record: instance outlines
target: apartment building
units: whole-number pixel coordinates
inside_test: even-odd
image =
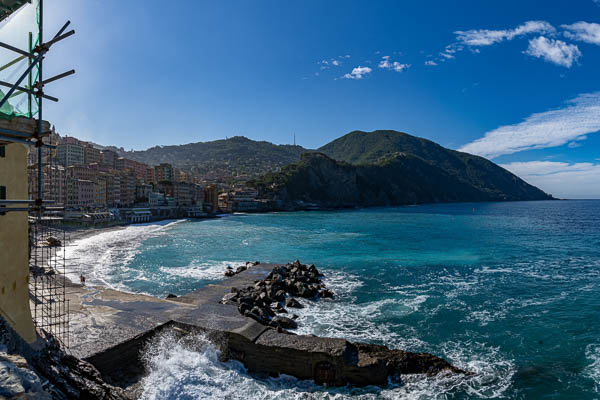
[[[84,163],[87,165],[94,163],[98,164],[102,162],[103,158],[102,153],[99,149],[97,149],[90,145],[86,145],[84,148]]]
[[[117,153],[115,151],[111,150],[104,150],[100,153],[102,153],[102,160],[100,164],[101,164],[110,168],[113,169],[116,167],[116,161],[119,157]]]
[[[89,180],[67,177],[65,206],[77,208],[86,207],[93,207],[94,201],[94,182]]]
[[[85,158],[84,147],[79,143],[75,143],[63,142],[57,146],[57,159],[60,164],[66,167],[77,164],[84,164]]]
[[[155,176],[156,182],[160,183],[161,182],[172,182],[174,179],[173,172],[173,168],[171,164],[167,163],[162,163],[159,165],[154,167],[155,171]]]

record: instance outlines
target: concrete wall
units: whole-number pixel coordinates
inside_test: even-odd
[[[0,216],[0,313],[11,325],[20,336],[28,342],[33,342],[36,336],[31,314],[29,302],[28,231],[28,221],[26,212],[10,212]],[[13,199],[24,200],[28,198],[27,165],[27,151],[25,145],[12,143],[13,144],[5,144],[5,157],[0,157],[0,186],[6,186],[6,199]],[[21,207],[25,205],[17,205]]]

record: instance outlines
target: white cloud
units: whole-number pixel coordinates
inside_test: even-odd
[[[335,66],[339,66],[340,64],[340,62],[336,60],[332,60],[331,64]]]
[[[501,164],[501,166],[519,176],[529,183],[534,185],[558,198],[600,198],[600,164],[588,163],[572,163],[545,161],[533,161],[529,162],[516,162],[505,164]]]
[[[484,29],[463,31],[458,31],[454,32],[457,36],[458,42],[468,46],[487,46],[507,40],[511,40],[516,37],[532,33],[543,34],[553,34],[556,30],[552,25],[544,21],[528,21],[523,24],[513,29],[495,30]]]
[[[600,0],[592,0],[596,5],[600,7]]]
[[[389,61],[390,57],[391,56],[383,56],[382,59],[378,65],[378,68],[393,70],[397,72],[401,72],[406,69],[410,68],[411,64],[402,64],[396,61],[392,62]]]
[[[573,40],[581,41],[593,44],[600,45],[600,24],[594,23],[590,23],[581,21],[570,25],[561,25],[561,27],[567,31],[563,32],[564,36]],[[598,4],[600,5],[600,0],[598,0]]]
[[[444,51],[439,53],[440,57],[444,57],[445,58],[440,60],[444,62],[444,59],[454,59],[456,53],[462,51],[465,47],[461,45],[456,43],[452,43],[454,44],[447,45],[444,50]]]
[[[354,68],[353,69],[351,73],[346,73],[343,77],[343,78],[348,79],[361,79],[372,72],[372,69],[368,67],[363,67],[359,66]]]
[[[560,146],[570,142],[584,139],[584,135],[600,131],[600,91],[589,94],[583,94],[567,102],[565,107],[540,113],[533,114],[520,123],[513,125],[502,126],[486,133],[483,137],[465,145],[458,150],[491,158],[526,150]]]
[[[572,66],[573,62],[577,61],[581,55],[581,53],[577,46],[573,44],[567,44],[564,42],[559,40],[549,39],[543,36],[542,36],[529,40],[529,48],[523,53],[538,58],[542,58],[546,61],[568,68]]]
[[[434,61],[432,60],[428,60],[427,62],[426,60],[424,64],[427,66],[435,66],[439,65]]]

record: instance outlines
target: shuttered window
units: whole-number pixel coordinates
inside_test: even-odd
[[[0,157],[5,157],[5,147],[4,145],[0,145]]]

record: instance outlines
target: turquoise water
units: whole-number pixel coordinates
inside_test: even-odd
[[[382,388],[326,389],[287,377],[276,379],[250,378],[240,364],[219,362],[212,348],[199,353],[182,347],[165,339],[151,358],[152,372],[148,378],[146,398],[430,398],[600,398],[600,201],[546,201],[536,202],[455,204],[332,212],[309,212],[227,216],[221,219],[132,226],[120,231],[103,233],[79,242],[70,255],[92,266],[86,272],[88,279],[121,289],[163,296],[168,293],[183,294],[221,278],[225,266],[251,260],[285,263],[296,259],[315,264],[326,273],[328,283],[337,294],[336,300],[311,303],[300,314],[301,332],[373,342],[414,351],[427,351],[446,358],[461,367],[478,373],[472,378],[440,377],[406,377],[403,385]]]

